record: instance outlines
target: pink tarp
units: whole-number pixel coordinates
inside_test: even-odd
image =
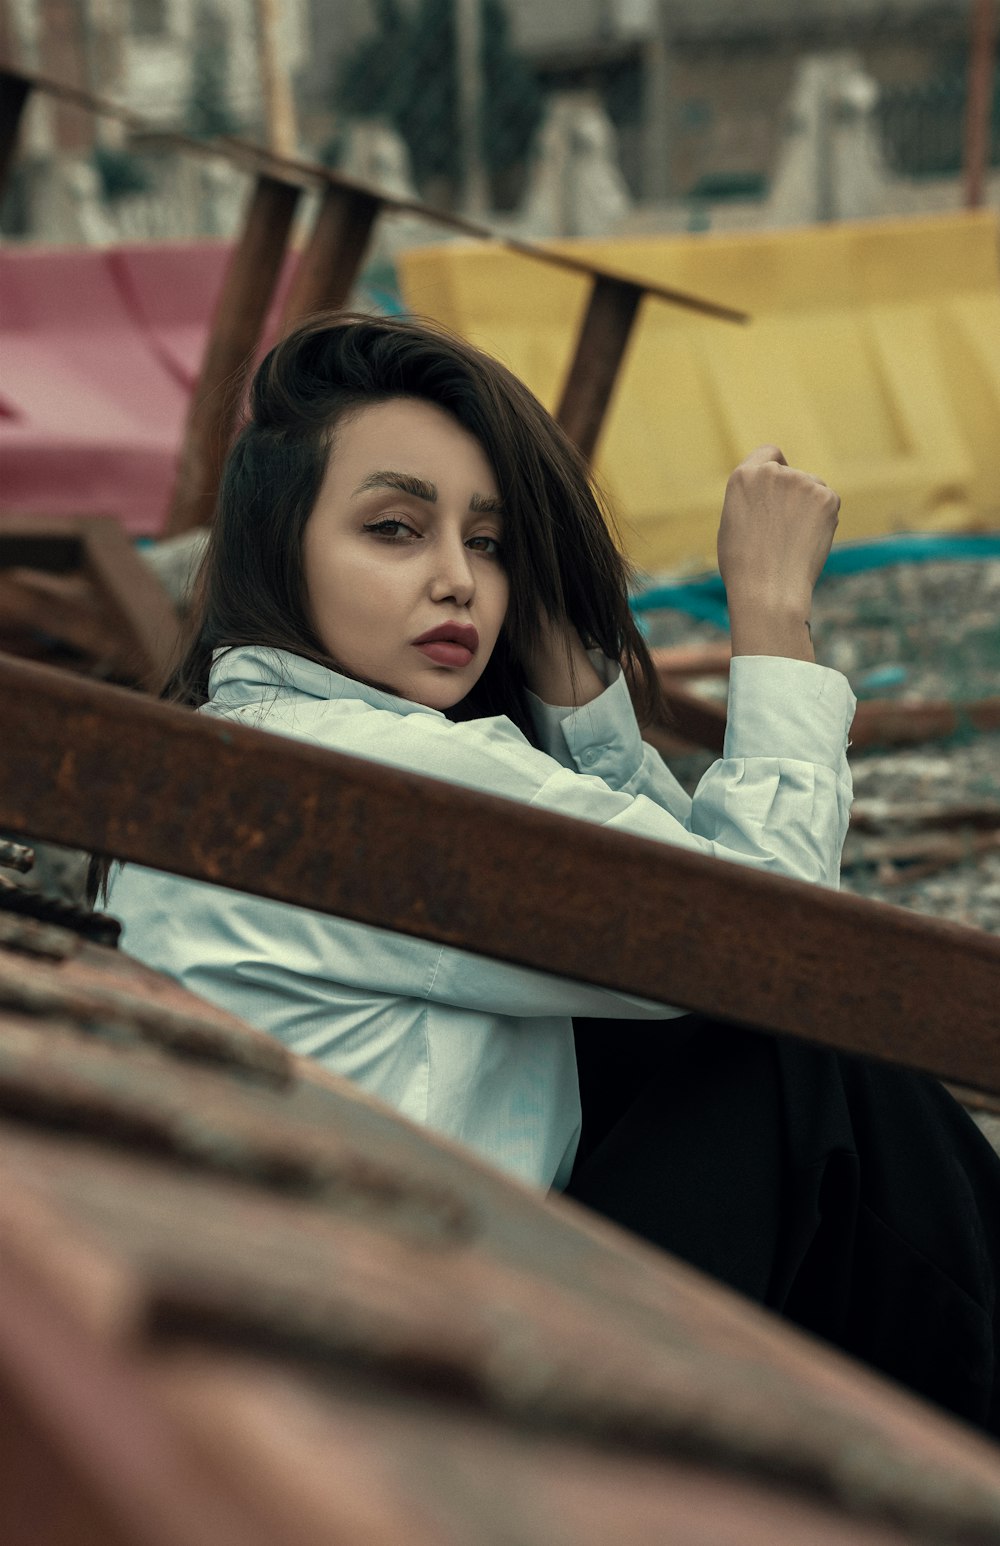
[[[112,513],[135,536],[157,536],[163,528],[190,393],[195,381],[231,248],[224,242],[96,249],[0,248],[0,508],[43,514]]]

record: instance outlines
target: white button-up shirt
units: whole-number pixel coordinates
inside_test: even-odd
[[[128,864],[113,879],[110,907],[125,923],[124,946],[132,954],[391,1104],[402,1114],[465,1143],[500,1168],[532,1184],[561,1187],[568,1179],[579,1137],[580,1115],[571,1016],[668,1019],[684,1011],[402,935]],[[725,749],[690,798],[641,735],[619,667],[600,661],[607,688],[594,702],[575,710],[531,702],[540,750],[503,716],[455,724],[438,711],[374,690],[290,653],[246,646],[219,654],[204,711],[340,751],[778,874],[836,886],[852,796],[846,749],[855,700],[843,675],[821,666],[771,656],[733,659]]]

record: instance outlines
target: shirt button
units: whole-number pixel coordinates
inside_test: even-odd
[[[598,760],[600,754],[598,749],[590,748],[583,752],[581,759],[586,766],[593,766]]]

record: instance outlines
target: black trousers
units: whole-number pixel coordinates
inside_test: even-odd
[[[974,1123],[937,1081],[917,1074],[691,1015],[673,1022],[576,1020],[575,1028],[583,1110],[582,1141],[567,1194],[727,1284],[964,1419],[1000,1437],[1000,1161]]]

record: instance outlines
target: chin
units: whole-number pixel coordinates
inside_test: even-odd
[[[462,702],[474,690],[475,682],[462,681],[450,676],[438,681],[424,681],[413,684],[411,691],[405,694],[413,701],[442,712],[447,712]]]

